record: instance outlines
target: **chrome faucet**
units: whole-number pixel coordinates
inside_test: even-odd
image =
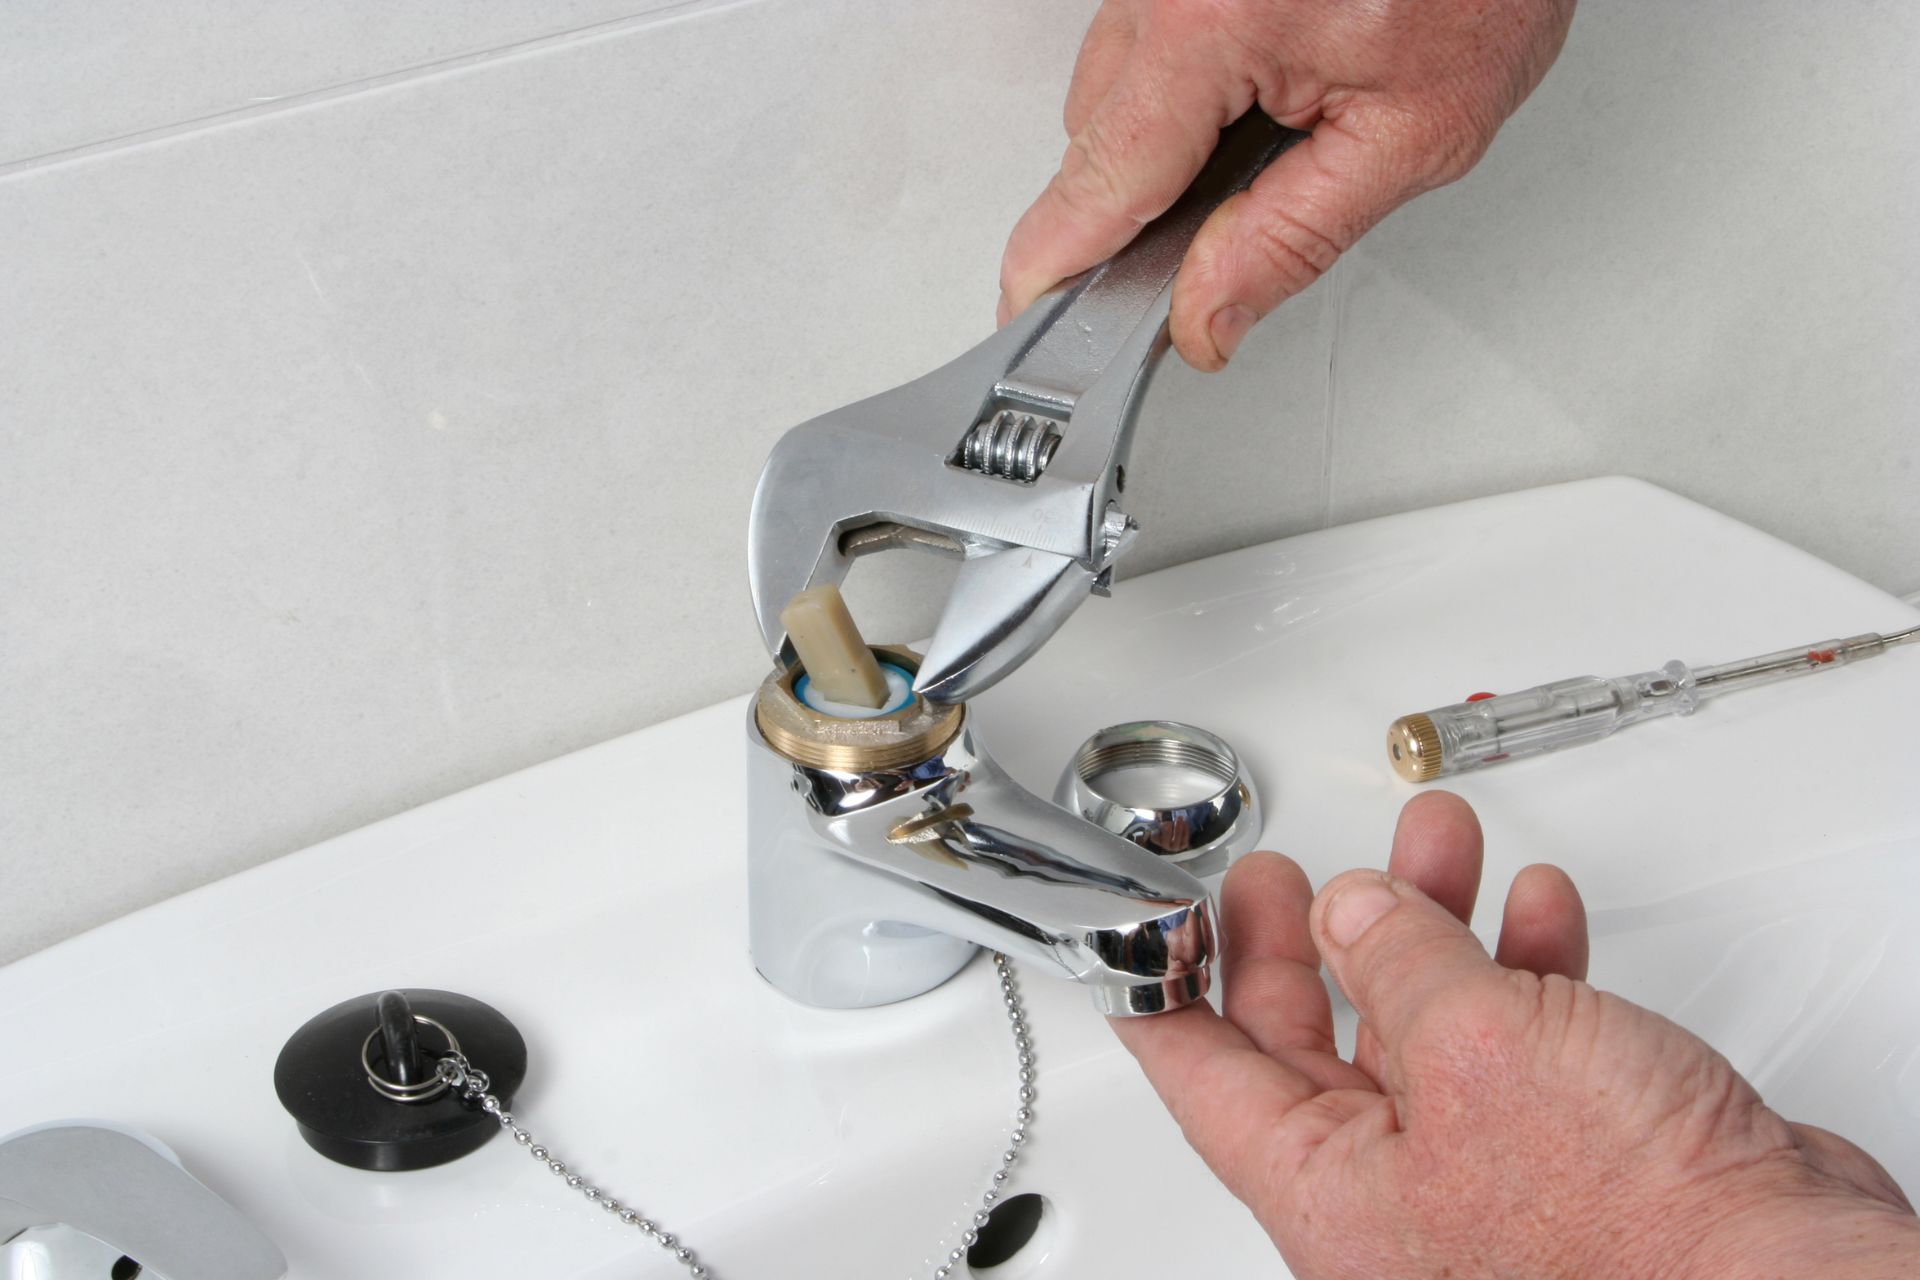
[[[812,1004],[849,1008],[898,1000],[933,987],[959,969],[982,943],[1087,984],[1103,1012],[1142,1015],[1188,1003],[1204,994],[1219,940],[1207,888],[1183,869],[1020,788],[985,754],[964,703],[1030,658],[1090,594],[1105,594],[1138,526],[1121,508],[1129,441],[1141,396],[1166,347],[1172,281],[1195,235],[1212,212],[1303,136],[1253,110],[1225,130],[1211,159],[1185,194],[1113,258],[1045,296],[972,351],[919,380],[797,426],[779,440],[758,482],[749,532],[749,573],[758,621],[775,665],[749,716],[751,935],[755,965],[781,990]],[[964,560],[925,658],[892,651],[913,672],[911,701],[880,719],[835,719],[796,698],[797,658],[779,614],[800,590],[843,580],[854,557],[894,549],[932,551]]]
[[[93,1280],[110,1275],[145,1275],[154,1280],[278,1280],[288,1267],[280,1250],[226,1202],[192,1176],[155,1140],[124,1130],[78,1121],[35,1127],[0,1139],[0,1276],[58,1280]]]
[[[945,982],[983,945],[1088,986],[1098,1010],[1109,1015],[1148,1015],[1204,996],[1219,941],[1212,903],[1203,882],[1152,853],[1024,790],[983,751],[965,707],[932,704],[917,695],[895,715],[840,721],[807,707],[792,693],[796,668],[786,668],[763,683],[749,719],[749,899],[751,948],[755,966],[775,987],[808,1004],[842,1009],[899,1001]],[[878,649],[876,655],[914,670],[918,660],[904,649]]]

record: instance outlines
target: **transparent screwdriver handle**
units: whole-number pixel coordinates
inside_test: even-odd
[[[1702,699],[1692,670],[1675,660],[1658,670],[1617,678],[1589,676],[1571,678],[1513,693],[1476,699],[1397,719],[1389,729],[1389,755],[1397,771],[1410,780],[1420,781],[1600,739],[1629,724],[1664,715],[1691,713]]]
[[[1388,750],[1394,769],[1408,781],[1421,782],[1506,760],[1598,740],[1629,724],[1669,714],[1686,715],[1709,697],[1839,667],[1903,644],[1920,643],[1920,625],[1889,634],[1868,633],[1806,645],[1724,664],[1691,667],[1676,660],[1657,670],[1619,678],[1576,677],[1505,695],[1480,695],[1457,704],[1399,718],[1389,727]]]

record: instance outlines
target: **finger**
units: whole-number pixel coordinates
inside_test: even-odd
[[[1395,830],[1387,871],[1414,885],[1464,923],[1470,923],[1482,874],[1484,842],[1478,818],[1466,801],[1451,792],[1430,791],[1414,797],[1403,807]]]
[[[1221,888],[1224,935],[1229,941],[1221,962],[1225,1018],[1243,1031],[1258,1048],[1271,1055],[1292,1047],[1332,1054],[1334,1050],[1330,999],[1319,976],[1319,957],[1308,930],[1307,919],[1314,895],[1309,880],[1297,864],[1277,853],[1259,852],[1244,856],[1228,873]]]
[[[1227,875],[1221,889],[1224,935],[1229,941],[1221,964],[1225,1018],[1263,1052],[1289,1065],[1322,1089],[1369,1088],[1372,1083],[1339,1057],[1333,1039],[1331,1005],[1306,922],[1314,893],[1303,870],[1278,853],[1260,852],[1244,856]]]
[[[1467,802],[1451,792],[1433,791],[1416,796],[1403,807],[1395,829],[1388,865],[1389,873],[1410,882],[1463,923],[1470,923],[1482,874],[1484,842],[1478,819]],[[1357,1028],[1353,1063],[1379,1087],[1386,1087],[1386,1053],[1371,1025],[1363,1020]]]
[[[1083,40],[1072,75],[1063,114],[1066,131],[1070,137],[1081,132],[1096,105],[1105,99],[1119,76],[1135,40],[1137,29],[1137,6],[1133,0],[1107,0],[1096,13]]]
[[[1495,961],[1506,968],[1526,970],[1541,976],[1555,974],[1584,981],[1588,969],[1589,941],[1584,905],[1571,878],[1562,869],[1544,863],[1524,867],[1516,876],[1507,894]]]
[[[1827,1174],[1896,1209],[1912,1214],[1914,1208],[1902,1189],[1885,1167],[1863,1149],[1833,1132],[1815,1126],[1789,1121],[1789,1126],[1808,1161]]]
[[[1292,1174],[1350,1108],[1307,1105],[1338,1094],[1323,1091],[1301,1073],[1260,1051],[1249,1038],[1203,1003],[1151,1017],[1112,1019],[1115,1033],[1138,1062],[1187,1139],[1226,1186],[1243,1199],[1266,1194],[1276,1181]]]
[[[1336,981],[1391,1054],[1420,1011],[1457,986],[1498,969],[1465,925],[1410,884],[1375,871],[1354,871],[1336,878],[1316,898],[1310,918],[1314,939]]]
[[[1188,364],[1203,370],[1222,368],[1256,320],[1312,283],[1357,239],[1399,205],[1432,185],[1430,164],[1403,161],[1407,146],[1390,137],[1375,136],[1350,116],[1321,118],[1308,138],[1285,152],[1242,193],[1227,200],[1200,229],[1177,278],[1172,301],[1171,330],[1174,344]]]
[[[1058,172],[1011,232],[1001,269],[1002,320],[1018,313],[1055,283],[1104,261],[1131,240],[1143,224],[1165,211],[1193,179],[1217,143],[1219,131],[1251,103],[1251,91],[1207,71],[1203,38],[1184,42],[1143,38],[1134,43],[1118,80],[1069,143]]]
[[[1357,1025],[1353,1063],[1358,1070],[1365,1074],[1375,1087],[1383,1090],[1388,1089],[1386,1053],[1372,1027],[1363,1020]]]

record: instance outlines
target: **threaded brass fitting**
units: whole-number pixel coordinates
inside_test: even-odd
[[[932,758],[957,734],[964,719],[964,704],[935,704],[916,694],[899,709],[864,719],[833,717],[803,703],[794,688],[804,669],[797,663],[772,672],[760,687],[755,703],[755,723],[768,745],[785,758],[801,765],[847,773],[872,772],[911,765]],[[870,646],[876,659],[917,674],[922,657],[908,648],[893,646]]]
[[[1432,719],[1426,713],[1414,713],[1395,720],[1388,729],[1387,744],[1391,763],[1400,776],[1411,782],[1424,782],[1439,776],[1442,766],[1442,746],[1440,736]]]

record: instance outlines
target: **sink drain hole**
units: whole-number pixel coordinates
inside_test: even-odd
[[[109,1275],[111,1280],[134,1280],[142,1274],[143,1268],[139,1263],[129,1256],[122,1256],[112,1265]]]
[[[977,1242],[966,1252],[969,1268],[984,1270],[998,1266],[1010,1260],[1032,1241],[1049,1209],[1047,1202],[1037,1193],[1023,1193],[1006,1199],[990,1212],[987,1222],[979,1228]]]

